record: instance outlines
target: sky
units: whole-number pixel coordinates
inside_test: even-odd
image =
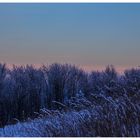
[[[120,3],[122,4],[100,3],[101,4],[93,3],[70,3],[47,3],[41,4],[37,3],[19,4],[14,3],[12,4],[4,4],[0,3],[0,62],[4,62],[11,66],[12,64],[19,65],[32,64],[36,66],[39,66],[43,64],[62,63],[68,63],[73,64],[82,68],[88,71],[95,70],[100,70],[109,65],[114,65],[118,71],[132,67],[136,67],[140,65],[140,4],[124,3],[126,4]]]

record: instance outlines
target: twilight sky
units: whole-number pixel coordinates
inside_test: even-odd
[[[96,3],[88,4],[20,4],[2,4],[1,2],[0,7],[0,62],[5,62],[10,65],[13,64],[20,65],[29,64],[33,64],[37,66],[41,64],[50,64],[55,62],[64,63],[69,63],[74,64],[87,70],[96,69],[101,69],[108,65],[112,64],[120,71],[126,68],[138,66],[140,65],[140,4],[94,4]]]

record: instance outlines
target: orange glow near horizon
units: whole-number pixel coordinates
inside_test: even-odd
[[[108,66],[102,66],[100,65],[96,66],[92,65],[94,66],[90,65],[85,66],[81,67],[82,69],[88,72],[95,71],[101,71],[106,70],[104,69]],[[134,68],[138,68],[135,66],[114,66],[115,70],[119,73],[121,74],[126,70]]]
[[[74,65],[82,69],[87,72],[96,71],[101,71],[106,70],[104,69],[108,66],[95,65],[97,66],[93,65],[84,65],[86,66]],[[6,66],[10,69],[14,68],[13,67],[13,65],[18,66],[22,66],[31,65],[35,67],[35,68],[39,68],[44,65],[48,66],[52,64],[46,64],[48,65],[44,64],[23,64],[25,65],[17,64],[6,64]],[[126,70],[129,69],[134,68],[138,68],[135,66],[136,67],[128,66],[114,66],[117,72],[121,74]]]

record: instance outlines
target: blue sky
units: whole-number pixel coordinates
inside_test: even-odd
[[[134,67],[140,65],[140,19],[140,4],[129,4],[125,3],[117,4],[100,3],[100,4],[95,3],[83,4],[61,4],[63,3],[55,4],[51,4],[47,3],[43,4],[2,4],[1,2],[0,7],[0,61],[5,62],[9,64],[32,64],[36,65],[43,64],[50,64],[55,62],[64,63],[69,63],[74,64],[89,70],[95,68],[99,69],[107,65],[113,64],[115,66],[119,69],[120,68]]]

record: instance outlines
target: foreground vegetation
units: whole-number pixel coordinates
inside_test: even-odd
[[[119,75],[112,66],[108,66],[103,72],[94,71],[88,74],[82,70],[70,65],[53,64],[47,67],[43,65],[41,68],[37,69],[32,66],[20,67],[14,66],[12,70],[7,69],[5,65],[0,64],[0,119],[1,127],[5,127],[0,129],[0,136],[134,136],[140,136],[140,68],[134,69],[126,70],[123,75]],[[8,124],[18,123],[14,125],[10,125]]]
[[[90,104],[93,104],[89,101],[83,98],[79,99],[75,99],[80,104],[76,106],[70,111],[70,110],[64,112],[64,111],[49,110],[45,109],[41,109],[39,115],[36,119],[32,120],[28,118],[24,123],[19,122],[15,125],[10,125],[0,129],[0,136],[9,137],[64,137],[95,137],[99,136],[106,137],[131,137],[138,137],[140,136],[139,113],[138,114],[139,109],[134,109],[134,105],[132,103],[128,108],[127,103],[124,102],[117,105],[115,104],[118,102],[113,102],[109,99],[107,99],[103,98],[104,102],[104,106],[99,106],[101,105],[95,106]],[[85,108],[81,110],[79,107],[79,105],[81,106]],[[129,107],[133,109],[135,110],[133,111],[132,111]],[[131,114],[126,114],[129,113]]]

